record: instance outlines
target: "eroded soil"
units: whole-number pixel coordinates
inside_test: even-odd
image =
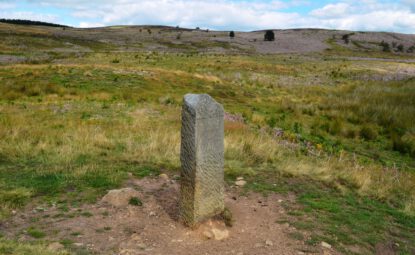
[[[288,223],[279,221],[288,217],[284,204],[289,203],[294,203],[295,197],[291,195],[272,195],[265,197],[259,194],[244,194],[241,188],[233,186],[227,188],[226,199],[226,205],[233,214],[233,227],[225,227],[224,223],[217,220],[207,222],[194,229],[185,228],[178,220],[178,206],[177,208],[179,186],[176,180],[159,177],[155,179],[149,178],[140,179],[131,178],[124,186],[136,189],[142,205],[128,205],[117,208],[101,201],[97,203],[64,210],[56,205],[41,207],[37,206],[23,212],[16,213],[10,220],[2,225],[3,232],[10,238],[17,238],[21,240],[34,240],[30,233],[30,228],[42,231],[47,235],[43,238],[49,242],[61,242],[69,249],[76,252],[88,252],[92,254],[241,254],[338,254],[331,248],[325,248],[320,245],[316,246],[308,246],[302,241],[292,238],[292,233],[299,232]],[[230,234],[227,238],[219,241],[206,235],[205,230],[213,227],[222,226]],[[306,238],[308,233],[302,233]]]

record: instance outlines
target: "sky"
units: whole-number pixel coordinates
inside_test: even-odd
[[[100,0],[0,0],[0,18],[19,19],[28,19],[63,24],[75,27],[93,27],[115,25],[166,25],[193,28],[197,27],[215,30],[225,30],[248,31],[266,29],[310,28],[318,28],[365,31],[385,31],[415,34],[415,0],[342,0],[338,1],[326,0],[307,1],[303,0],[255,0],[251,1],[239,0]]]

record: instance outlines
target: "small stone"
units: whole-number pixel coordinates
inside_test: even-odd
[[[213,233],[210,231],[204,231],[203,234],[207,239],[213,239],[214,237]]]
[[[141,239],[140,235],[135,233],[136,234],[132,234],[130,238],[131,240],[136,241],[141,241]]]
[[[75,243],[72,245],[79,247],[83,246],[85,244],[81,243]]]
[[[301,251],[298,251],[297,254],[300,255],[304,255],[305,253]]]
[[[254,248],[259,248],[263,247],[263,244],[259,243],[256,243],[254,246]]]
[[[235,185],[241,187],[245,186],[247,183],[245,180],[239,180],[235,182]]]
[[[332,246],[329,244],[323,241],[322,243],[321,241],[321,246],[328,249],[331,249]]]
[[[144,250],[148,247],[144,244],[142,243],[138,243],[140,244],[137,244],[137,247],[142,250]]]
[[[151,217],[156,216],[156,213],[152,211],[152,212],[149,213],[150,218]]]
[[[64,249],[64,246],[58,242],[54,242],[50,244],[49,244],[47,248],[48,248],[48,250],[56,252],[60,250]]]
[[[236,181],[237,179],[237,181],[244,180],[244,178],[242,177],[237,177]]]
[[[226,230],[222,230],[215,228],[214,228],[211,230],[214,236],[214,239],[218,241],[224,240],[225,239],[229,237],[229,231],[225,229]]]
[[[282,203],[283,201],[284,200],[280,199],[279,198],[278,203]]]
[[[125,189],[113,190],[109,191],[102,199],[102,202],[109,204],[115,207],[123,207],[128,205],[131,198],[134,197],[138,197],[139,193],[135,190],[131,188],[123,188]]]
[[[266,240],[265,244],[268,246],[273,246],[273,242],[270,240]]]
[[[164,174],[160,174],[159,177],[162,179],[168,181],[166,180],[170,180],[169,179],[168,175],[163,173]]]

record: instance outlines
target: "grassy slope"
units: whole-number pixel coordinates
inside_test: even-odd
[[[414,251],[415,208],[414,139],[415,92],[412,79],[397,81],[365,81],[368,74],[374,77],[393,74],[394,67],[412,68],[414,64],[405,64],[362,61],[355,62],[330,58],[337,55],[333,51],[320,55],[234,56],[189,54],[106,53],[88,53],[81,56],[59,55],[59,62],[0,66],[0,187],[1,216],[4,220],[11,211],[24,205],[34,197],[41,203],[63,201],[70,206],[84,202],[93,201],[107,190],[121,185],[129,172],[139,177],[158,174],[161,170],[177,173],[179,168],[179,153],[180,107],[183,94],[191,92],[210,94],[223,104],[228,112],[242,115],[246,123],[226,122],[226,175],[230,182],[242,174],[250,181],[247,189],[262,192],[295,192],[299,204],[289,206],[293,216],[290,220],[298,229],[313,230],[314,237],[307,241],[311,247],[323,239],[345,252],[351,252],[356,245],[365,253],[373,253],[377,244],[386,242],[397,243],[402,254],[409,254]],[[0,46],[16,54],[31,55],[39,45],[32,42],[30,37],[19,38],[19,47],[12,44],[16,35],[10,35]],[[37,39],[41,44],[62,45],[62,39]],[[276,128],[284,130],[275,136]],[[20,47],[28,40],[28,48]],[[9,245],[1,240],[3,246]]]

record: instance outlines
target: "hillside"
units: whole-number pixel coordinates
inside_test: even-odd
[[[263,41],[264,31],[238,32],[232,40],[228,32],[196,30],[157,26],[120,26],[84,29],[18,25],[0,23],[0,177],[0,254],[185,254],[388,254],[415,254],[415,81],[415,54],[411,52],[415,36],[401,34],[304,29],[275,30],[276,41]],[[225,107],[225,158],[226,204],[231,215],[191,231],[177,222],[177,195],[180,178],[180,127],[182,99],[185,93],[207,93]],[[131,188],[135,195],[121,207],[105,204],[103,197],[112,189]],[[219,223],[221,242],[205,234],[204,228],[211,228]],[[384,51],[387,42],[390,50]]]
[[[0,23],[0,34],[5,35],[15,35],[21,37],[30,36],[34,37],[28,42],[44,37],[49,45],[36,45],[38,50],[42,49],[59,52],[73,51],[87,52],[95,49],[98,45],[105,49],[124,51],[199,52],[220,53],[249,54],[292,53],[321,52],[341,48],[345,50],[368,53],[381,52],[383,48],[380,44],[384,42],[390,44],[391,50],[401,54],[408,53],[413,56],[415,44],[415,35],[411,35],[392,33],[366,32],[338,31],[313,29],[275,30],[277,41],[269,43],[264,41],[264,31],[244,32],[237,32],[234,38],[229,38],[229,32],[192,29],[186,29],[158,26],[118,26],[86,29],[27,26],[19,26]],[[403,46],[402,53],[398,49],[399,44]],[[8,47],[6,40],[3,47]],[[96,43],[97,45],[88,45],[88,43]],[[347,35],[347,43],[343,36]],[[30,48],[30,44],[25,46]]]

